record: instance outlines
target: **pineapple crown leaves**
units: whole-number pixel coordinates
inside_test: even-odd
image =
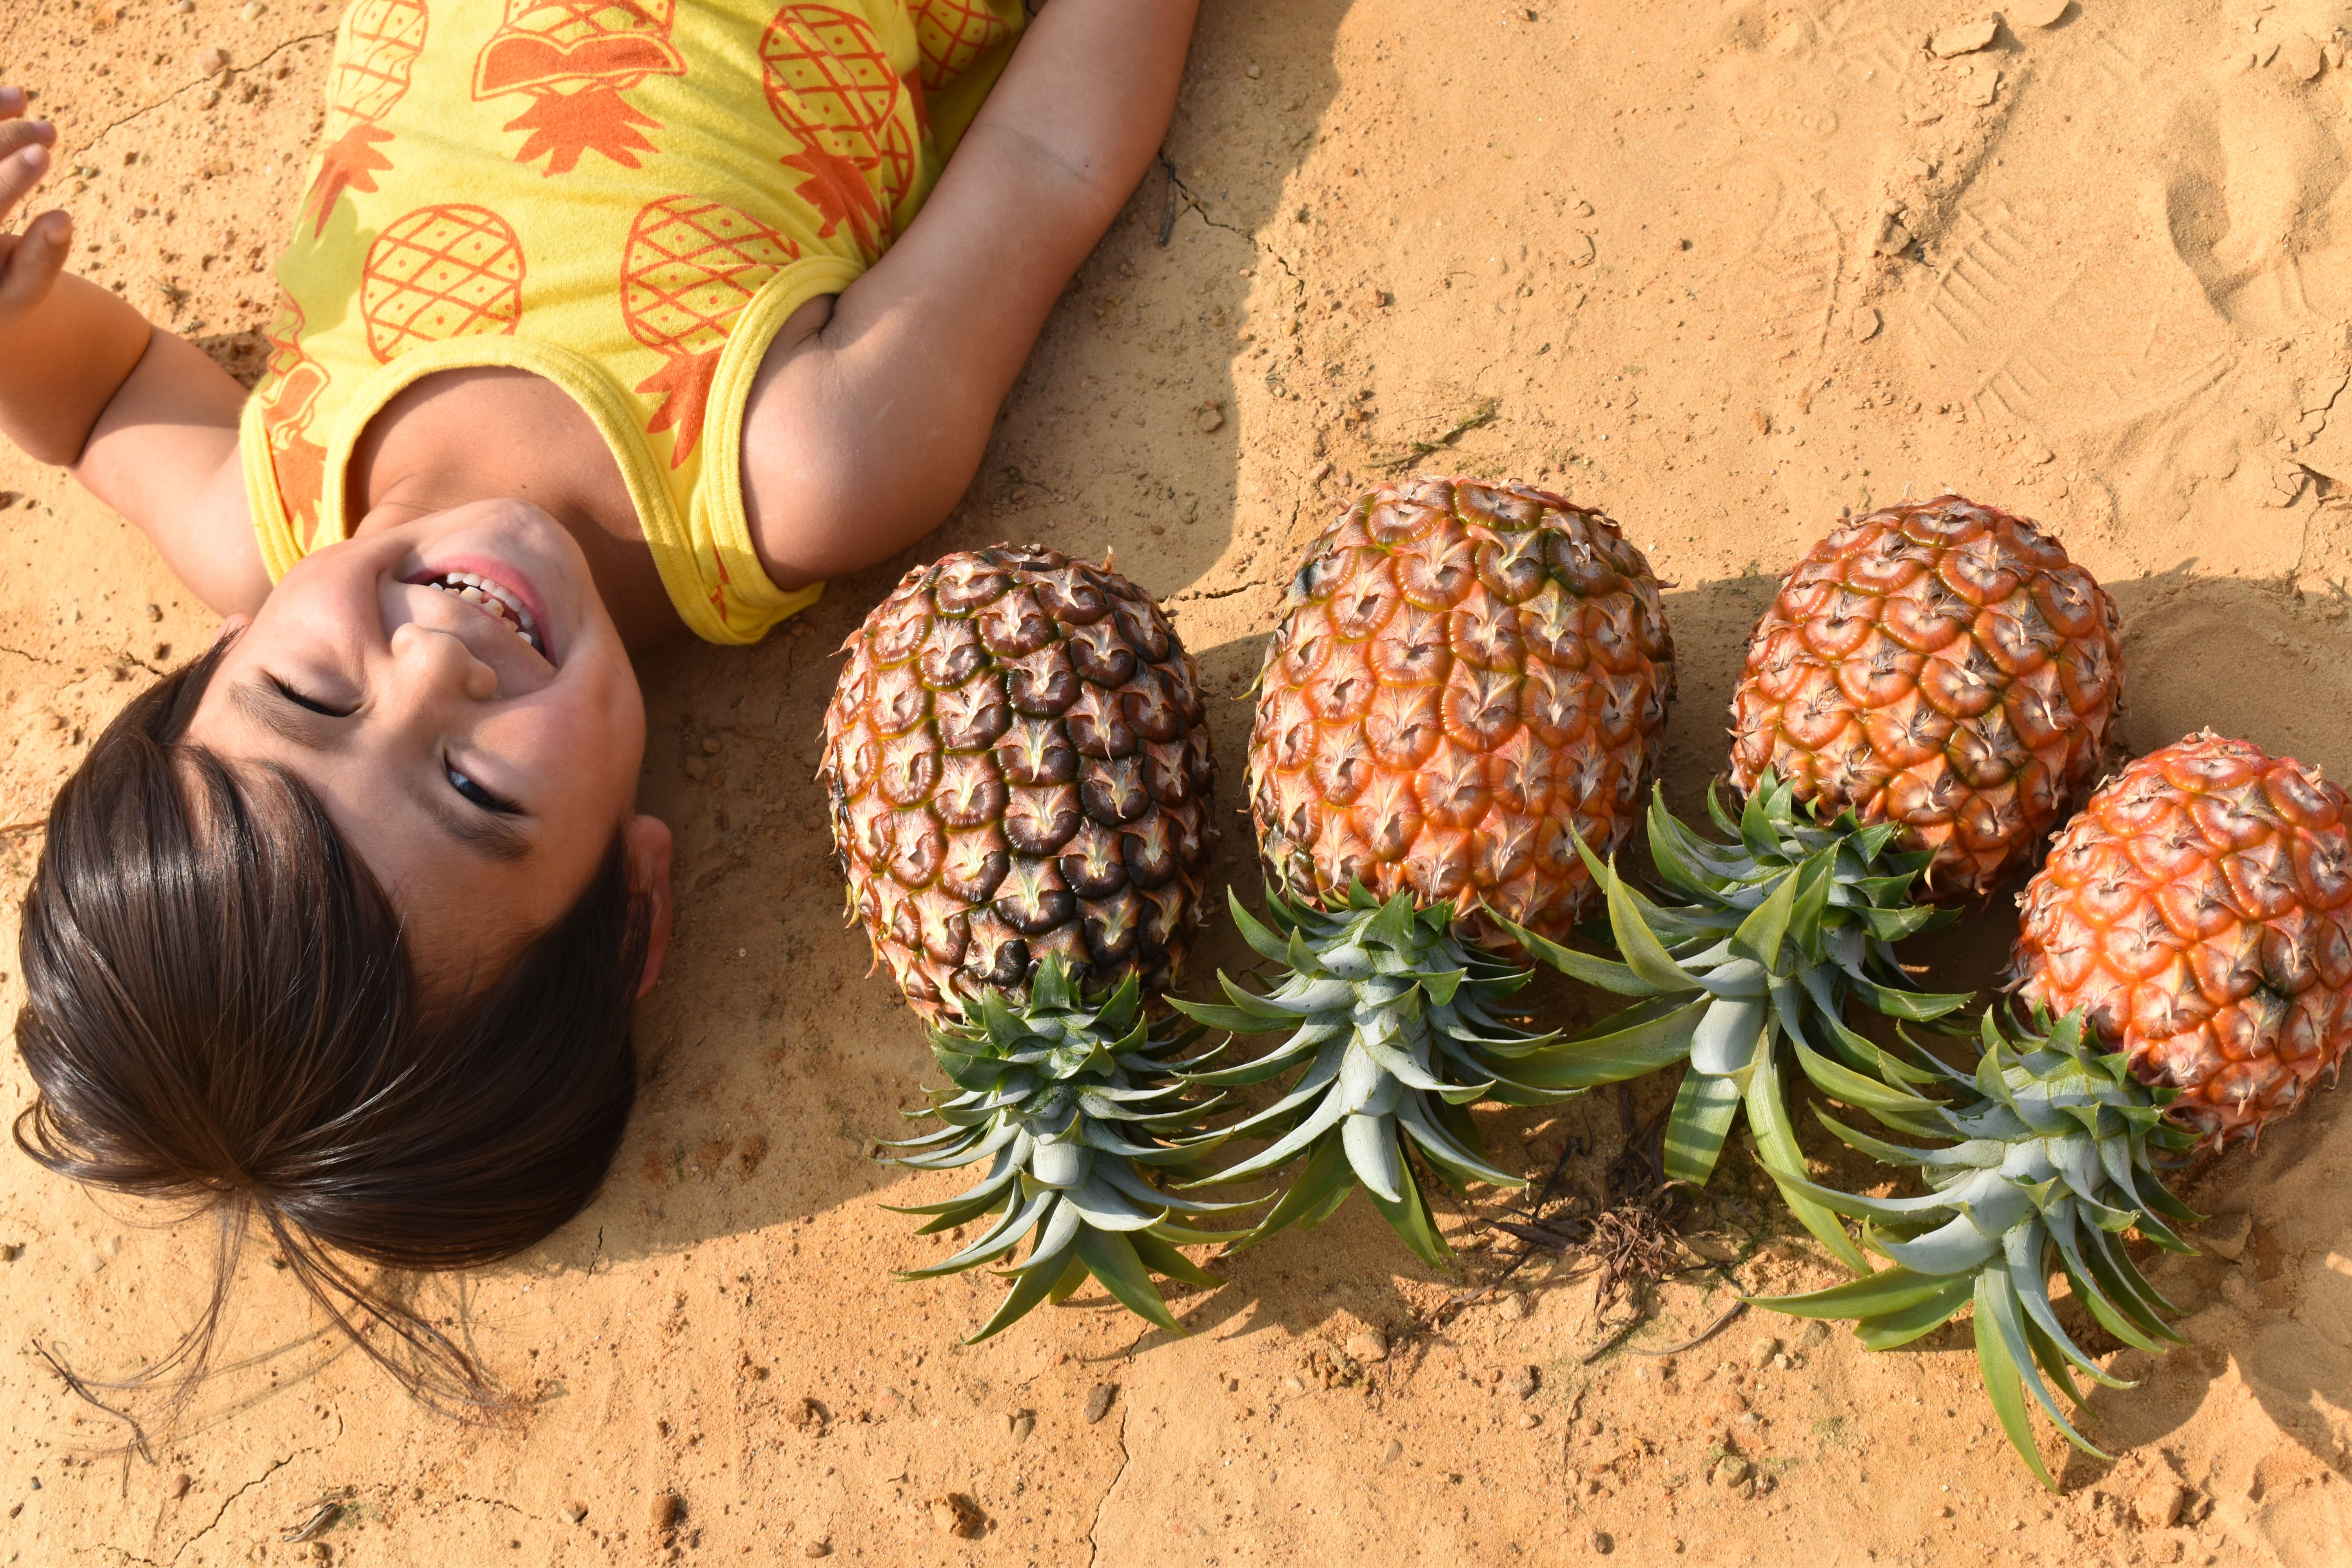
[[[2164,1121],[2163,1109],[2178,1091],[2141,1085],[2122,1056],[2095,1050],[2079,1010],[2054,1022],[2038,1009],[2027,1026],[2012,1016],[2006,1033],[1989,1009],[1980,1021],[1980,1053],[1973,1073],[1948,1069],[1921,1051],[1916,1058],[1938,1069],[1944,1085],[1969,1096],[1917,1118],[1952,1143],[1937,1149],[1888,1143],[1818,1113],[1837,1138],[1884,1163],[1918,1167],[1932,1190],[1914,1198],[1869,1199],[1812,1184],[1794,1169],[1773,1173],[1784,1184],[1836,1211],[1868,1222],[1870,1241],[1896,1266],[1825,1290],[1757,1302],[1798,1316],[1857,1319],[1856,1334],[1877,1351],[1922,1336],[1973,1303],[1979,1370],[2004,1431],[2040,1479],[2054,1486],[2032,1440],[2023,1399],[2029,1394],[2077,1447],[2098,1454],[2068,1420],[2047,1386],[2053,1380],[2074,1405],[2084,1403],[2072,1373],[2124,1387],[2069,1337],[2053,1308],[2046,1283],[2053,1264],[2099,1323],[2124,1342],[2152,1352],[2183,1341],[2158,1314],[2174,1309],[2142,1275],[2120,1240],[2133,1227],[2168,1250],[2191,1251],[2171,1226],[2199,1218],[2167,1190],[2160,1174],[2191,1146],[2191,1135]]]
[[[1194,1100],[1173,1059],[1204,1033],[1198,1026],[1170,1035],[1155,1030],[1132,974],[1108,994],[1088,996],[1056,955],[1037,967],[1025,1000],[990,988],[931,1034],[932,1049],[952,1087],[929,1091],[931,1105],[908,1115],[943,1122],[937,1131],[887,1146],[908,1151],[895,1162],[921,1171],[989,1163],[980,1184],[938,1203],[893,1209],[930,1217],[917,1234],[930,1235],[995,1214],[978,1238],[942,1262],[900,1274],[906,1279],[938,1277],[1008,1258],[1027,1238],[1028,1256],[1003,1271],[1013,1285],[998,1310],[966,1342],[976,1342],[1001,1331],[1043,1300],[1060,1301],[1092,1276],[1129,1310],[1172,1333],[1183,1332],[1151,1279],[1153,1273],[1210,1289],[1223,1282],[1176,1250],[1181,1246],[1228,1241],[1246,1233],[1198,1228],[1202,1218],[1251,1205],[1203,1202],[1164,1190],[1158,1182],[1201,1176],[1198,1156],[1226,1135],[1202,1126],[1223,1096]]]
[[[1658,788],[1644,820],[1649,850],[1669,897],[1654,900],[1578,839],[1577,849],[1605,899],[1612,959],[1577,952],[1501,921],[1533,956],[1587,984],[1643,1000],[1567,1040],[1547,1060],[1544,1086],[1588,1088],[1640,1076],[1685,1058],[1689,1064],[1665,1131],[1665,1175],[1704,1184],[1743,1108],[1768,1163],[1801,1170],[1777,1046],[1785,1037],[1801,1071],[1822,1091],[1909,1131],[1927,1131],[1934,1102],[1916,1090],[1934,1072],[1894,1056],[1845,1025],[1849,999],[1901,1020],[1931,1023],[1967,1004],[1968,995],[1923,992],[1904,973],[1892,943],[1949,923],[1957,913],[1910,900],[1929,853],[1895,851],[1895,824],[1863,825],[1850,810],[1828,822],[1768,769],[1735,816],[1711,789],[1706,805],[1722,842],[1696,834],[1671,815]],[[1792,1211],[1827,1247],[1855,1269],[1868,1265],[1833,1213],[1782,1186]]]
[[[1229,1005],[1171,1002],[1201,1025],[1248,1035],[1288,1032],[1284,1043],[1246,1064],[1215,1070],[1186,1070],[1187,1082],[1221,1088],[1265,1081],[1298,1069],[1299,1076],[1272,1105],[1223,1131],[1270,1139],[1266,1148],[1211,1178],[1218,1183],[1261,1175],[1305,1158],[1305,1167],[1244,1242],[1249,1246],[1292,1224],[1318,1225],[1360,1184],[1416,1255],[1437,1267],[1450,1255],[1403,1157],[1407,1141],[1456,1190],[1474,1180],[1517,1187],[1525,1182],[1490,1163],[1466,1107],[1475,1100],[1546,1104],[1571,1094],[1530,1081],[1525,1065],[1539,1061],[1557,1036],[1520,1034],[1504,1026],[1493,1007],[1525,984],[1529,974],[1456,937],[1451,903],[1417,908],[1409,892],[1381,900],[1356,883],[1341,910],[1319,910],[1265,893],[1272,927],[1255,919],[1229,891],[1234,923],[1270,968],[1270,987],[1262,995],[1219,973]]]

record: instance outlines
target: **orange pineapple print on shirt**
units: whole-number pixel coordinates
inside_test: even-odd
[[[712,381],[730,327],[761,286],[799,254],[797,246],[776,230],[721,203],[678,194],[650,202],[635,217],[625,250],[621,282],[623,316],[635,339],[667,357],[664,366],[634,389],[656,399],[647,433],[674,428],[671,467],[681,466],[699,438]]]
[[[315,527],[323,485],[326,448],[308,437],[307,431],[330,377],[327,372],[306,353],[299,342],[306,322],[301,307],[281,289],[277,314],[264,334],[271,347],[260,395],[263,425],[268,436],[272,466],[285,510],[306,540]]]
[[[683,75],[687,65],[668,39],[675,11],[671,0],[508,0],[504,22],[476,58],[472,94],[477,102],[519,91],[530,94],[532,103],[503,129],[530,132],[515,161],[529,163],[548,156],[547,176],[571,172],[584,152],[593,151],[629,169],[640,167],[638,154],[657,151],[638,128],[660,129],[662,124],[628,103],[623,95],[651,75]]]
[[[922,0],[912,8],[921,58],[919,76],[924,88],[935,91],[968,68],[984,52],[1003,44],[1011,30],[1004,21],[977,0]]]
[[[360,0],[350,15],[348,40],[339,54],[328,88],[330,141],[305,204],[315,215],[314,239],[321,235],[336,203],[346,189],[373,194],[378,189],[373,176],[394,166],[376,145],[394,139],[377,123],[407,92],[413,66],[424,48],[429,17],[424,0]]]
[[[446,204],[416,209],[388,224],[370,247],[361,279],[361,310],[372,353],[383,363],[423,343],[469,335],[513,335],[521,316],[525,259],[514,229],[494,211],[472,205]]]
[[[822,220],[818,237],[828,237],[845,225],[860,248],[873,256],[887,243],[892,212],[914,176],[915,148],[899,110],[908,92],[868,24],[861,17],[823,4],[796,4],[780,9],[760,45],[767,101],[797,149],[780,161],[803,176],[795,193],[816,208]]]

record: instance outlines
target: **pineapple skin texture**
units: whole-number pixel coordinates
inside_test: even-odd
[[[2332,1083],[2352,1042],[2352,840],[2344,790],[2298,763],[2207,731],[2137,759],[2104,784],[2055,839],[2047,861],[2019,899],[2024,913],[2011,967],[2020,997],[2057,1016],[2084,1006],[2107,1049],[2125,1052],[2142,1080],[2181,1090],[2168,1114],[2217,1149],[2294,1110],[2324,1072]]]
[[[1904,848],[1934,850],[1925,882],[1932,895],[1987,894],[2029,865],[2047,833],[2086,793],[2121,701],[2123,664],[2115,605],[2095,580],[2033,522],[1949,495],[1879,510],[1839,527],[1791,569],[1751,639],[1731,707],[1731,781],[1744,795],[1769,766],[1828,814],[1852,807],[1864,823],[1899,822]]]
[[[1593,891],[1570,828],[1605,857],[1633,830],[1658,762],[1675,675],[1671,640],[1649,562],[1608,517],[1531,488],[1426,477],[1376,488],[1351,505],[1313,544],[1294,579],[1265,658],[1249,759],[1252,816],[1266,868],[1290,896],[1326,910],[1343,904],[1352,879],[1383,899],[1406,889],[1423,906],[1470,895],[1539,935],[1564,939]],[[1507,950],[1513,944],[1481,908],[1465,910],[1458,929],[1482,945]]]
[[[1202,923],[1214,760],[1194,662],[1155,603],[1123,576],[1034,544],[954,553],[909,572],[843,646],[850,657],[826,712],[823,763],[837,862],[847,881],[850,910],[917,1014],[937,1025],[987,986],[1019,992],[1045,956],[1059,953],[1084,987],[1114,986],[1132,973],[1150,995],[1171,984],[1192,935]]]

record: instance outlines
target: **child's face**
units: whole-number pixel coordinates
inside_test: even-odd
[[[631,816],[645,741],[645,709],[630,661],[576,543],[550,516],[526,502],[494,500],[468,504],[320,549],[289,570],[224,657],[186,735],[227,758],[273,763],[301,777],[319,795],[341,833],[386,889],[404,921],[420,974],[439,984],[498,972],[509,952],[570,909],[625,826],[634,886],[656,900],[657,926],[667,924],[668,834],[657,821]],[[488,580],[462,598],[451,573]]]

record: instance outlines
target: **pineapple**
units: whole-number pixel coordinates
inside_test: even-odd
[[[2104,1045],[2126,1055],[2143,1079],[2179,1090],[2169,1114],[2205,1146],[2220,1148],[2294,1110],[2324,1073],[2332,1083],[2352,1045],[2352,845],[2345,790],[2290,758],[2273,758],[2252,744],[2204,731],[2135,761],[2105,784],[2055,840],[2046,865],[2026,888],[2011,971],[2021,999],[2055,1013],[2085,1008]]]
[[[1373,489],[1324,531],[1297,572],[1265,659],[1250,760],[1253,817],[1270,873],[1295,900],[1327,906],[1360,881],[1381,900],[1408,890],[1423,907],[1454,901],[1474,939],[1494,942],[1492,910],[1547,935],[1565,935],[1583,910],[1591,887],[1575,839],[1612,852],[1631,830],[1657,762],[1675,681],[1672,647],[1649,563],[1608,518],[1535,489],[1424,478]]]
[[[1756,781],[1736,818],[1710,790],[1707,805],[1721,841],[1696,834],[1670,816],[1658,791],[1648,814],[1647,850],[1667,889],[1664,901],[1652,900],[1595,856],[1589,862],[1604,892],[1614,959],[1592,957],[1516,927],[1507,928],[1538,959],[1587,984],[1643,999],[1560,1045],[1543,1082],[1581,1088],[1626,1079],[1687,1060],[1664,1134],[1664,1175],[1699,1185],[1710,1177],[1734,1121],[1745,1110],[1759,1151],[1773,1173],[1805,1169],[1789,1106],[1787,1058],[1823,1094],[1877,1111],[1913,1100],[1884,1051],[1846,1025],[1849,1003],[1909,1021],[1935,1021],[1966,1004],[1967,994],[1927,993],[1915,985],[1895,958],[1894,942],[1951,923],[1958,912],[1910,901],[1929,852],[1895,850],[1895,825],[1863,826],[1850,810],[1829,822],[1768,769]],[[1858,1271],[1867,1264],[1830,1205],[1783,1179],[1780,1191],[1794,1215],[1832,1253]]]
[[[1732,782],[1745,792],[1768,769],[1833,812],[1853,806],[1864,823],[1899,823],[1905,847],[1933,850],[1927,883],[1934,891],[1987,893],[2030,863],[2043,836],[2081,797],[2096,768],[2121,697],[2122,667],[2115,605],[2093,578],[2032,522],[1953,496],[1895,506],[1840,526],[1789,574],[1752,638],[1733,703]]]
[[[845,225],[859,248],[873,256],[889,242],[895,208],[914,181],[917,151],[911,124],[913,98],[872,26],[862,16],[821,3],[783,6],[763,35],[759,48],[768,106],[793,148],[779,161],[801,177],[794,191],[820,215],[819,237],[829,237]]]
[[[520,91],[530,96],[530,105],[502,129],[530,132],[515,161],[528,164],[545,155],[550,176],[573,171],[583,154],[594,150],[625,168],[639,168],[641,155],[659,151],[641,132],[662,129],[661,123],[638,110],[623,96],[652,75],[683,75],[687,65],[670,40],[675,0],[506,0],[504,20],[476,56],[471,94],[477,102]]]
[[[1427,478],[1373,489],[1324,531],[1297,572],[1265,658],[1251,756],[1252,805],[1277,932],[1232,905],[1244,935],[1273,967],[1265,995],[1221,977],[1230,1005],[1176,1005],[1198,1021],[1240,1033],[1288,1032],[1288,1041],[1255,1063],[1193,1076],[1213,1087],[1300,1074],[1274,1105],[1227,1131],[1267,1136],[1269,1147],[1216,1178],[1234,1181],[1305,1160],[1305,1169],[1255,1235],[1321,1221],[1360,1184],[1415,1253],[1435,1264],[1448,1254],[1402,1155],[1408,1139],[1449,1183],[1524,1184],[1486,1159],[1465,1106],[1480,1100],[1540,1104],[1576,1091],[1546,1077],[1553,1038],[1507,1029],[1494,1010],[1528,975],[1478,947],[1508,944],[1502,919],[1564,934],[1591,889],[1578,837],[1612,847],[1626,835],[1656,759],[1674,680],[1671,645],[1648,563],[1608,518],[1526,487]]]
[[[851,656],[826,714],[824,762],[835,846],[849,882],[851,909],[912,1006],[935,1024],[989,988],[1016,988],[1049,953],[1061,956],[1080,985],[1104,986],[1132,972],[1152,994],[1165,989],[1200,923],[1214,765],[1195,666],[1157,605],[1124,577],[1032,544],[957,553],[910,572],[844,647]]]
[[[682,465],[698,440],[711,385],[730,325],[764,283],[799,255],[797,245],[776,230],[722,203],[685,195],[669,195],[646,204],[633,222],[624,254],[621,310],[635,339],[665,356],[667,363],[634,389],[657,400],[647,431],[674,430],[671,467]]]
[[[2125,1343],[2155,1354],[2184,1340],[2158,1314],[2176,1310],[2147,1280],[2119,1238],[2130,1227],[2172,1252],[2191,1251],[2171,1226],[2199,1219],[2164,1187],[2161,1169],[2182,1163],[2194,1137],[2167,1117],[2179,1091],[2141,1084],[2120,1056],[2106,1054],[2080,1010],[2053,1023],[2045,1013],[2005,1034],[1989,1011],[1981,1020],[1979,1061],[1965,1074],[1918,1050],[1864,1108],[1898,1130],[1955,1141],[1945,1148],[1885,1143],[1823,1114],[1822,1120],[1843,1142],[1885,1163],[1919,1168],[1932,1191],[1915,1198],[1867,1198],[1813,1184],[1796,1164],[1776,1170],[1785,1187],[1874,1225],[1869,1238],[1895,1266],[1830,1289],[1758,1303],[1801,1317],[1857,1320],[1855,1332],[1868,1349],[1883,1351],[1916,1340],[1971,1305],[1979,1369],[1996,1414],[2013,1447],[2045,1487],[2057,1488],[2032,1437],[2023,1395],[2030,1394],[2074,1445],[2102,1458],[2053,1399],[2044,1375],[2080,1405],[2074,1372],[2108,1387],[2128,1387],[2074,1342],[2053,1308],[2047,1283],[2054,1268],[2101,1326]],[[1916,1095],[1910,1084],[1931,1083],[1958,1092],[1952,1104]]]
[[[287,516],[303,537],[315,529],[323,489],[326,448],[309,436],[320,396],[331,380],[327,371],[304,351],[300,340],[307,321],[300,305],[281,288],[275,317],[264,334],[272,350],[257,393],[268,441],[272,466]]]
[[[422,343],[462,336],[512,334],[520,321],[525,260],[514,229],[496,213],[475,205],[447,204],[415,209],[389,224],[371,246],[362,272],[361,308],[371,350],[383,363]]]
[[[377,189],[373,176],[394,166],[377,146],[394,138],[377,123],[406,93],[415,62],[423,52],[430,18],[424,0],[361,0],[348,12],[328,84],[327,146],[305,203],[314,215],[314,238],[321,235],[344,189],[372,194]]]
[[[1060,1302],[1092,1276],[1130,1311],[1175,1334],[1184,1332],[1149,1276],[1154,1273],[1208,1289],[1223,1283],[1176,1248],[1236,1239],[1241,1233],[1199,1229],[1199,1218],[1250,1205],[1209,1203],[1171,1194],[1150,1180],[1201,1175],[1196,1159],[1223,1135],[1198,1131],[1218,1100],[1189,1100],[1174,1057],[1202,1031],[1168,1035],[1147,1024],[1139,986],[1132,972],[1108,996],[1084,996],[1060,955],[1049,955],[1037,968],[1025,1001],[1011,1002],[994,991],[932,1034],[933,1052],[953,1083],[927,1110],[947,1124],[935,1133],[891,1145],[915,1150],[898,1162],[915,1169],[954,1169],[989,1160],[981,1184],[944,1202],[893,1209],[930,1217],[918,1234],[929,1235],[999,1214],[972,1243],[938,1264],[900,1273],[903,1279],[936,1278],[1003,1258],[1034,1234],[1029,1256],[1005,1271],[1014,1283],[995,1313],[965,1341],[975,1343],[1004,1330],[1041,1301]]]
[[[2069,1368],[2110,1385],[2116,1382],[2070,1339],[2050,1309],[2045,1282],[2054,1266],[2105,1330],[2149,1352],[2183,1341],[2158,1315],[2171,1309],[2114,1237],[2132,1227],[2167,1249],[2189,1250],[2171,1226],[2198,1218],[2165,1189],[2161,1173],[2200,1147],[2221,1148],[2294,1110],[2323,1074],[2334,1078],[2352,1043],[2352,858],[2343,791],[2295,762],[2204,731],[2129,763],[2064,827],[2024,895],[2012,975],[2035,1024],[2011,1044],[1987,1016],[1975,1072],[1958,1073],[1923,1052],[1885,1057],[1880,1094],[1845,1097],[1895,1128],[1958,1141],[1943,1150],[1885,1143],[1829,1121],[1838,1137],[1886,1163],[1923,1167],[1934,1192],[1913,1199],[1868,1199],[1812,1185],[1794,1165],[1777,1171],[1785,1186],[1818,1203],[1889,1227],[1872,1240],[1897,1266],[1827,1290],[1764,1303],[1805,1316],[1854,1318],[1864,1342],[1880,1350],[1924,1333],[1973,1301],[1978,1354],[1987,1388],[2011,1440],[2045,1485],[2053,1484],[2031,1439],[2021,1386],[2076,1445],[2095,1453],[2049,1393],[2044,1373],[2079,1405]],[[1958,1090],[1950,1105],[1917,1094],[1921,1084]]]
[[[1216,1101],[1189,1100],[1172,1054],[1195,1035],[1156,1032],[1144,1015],[1171,980],[1200,921],[1214,763],[1194,665],[1159,608],[1124,577],[1035,545],[958,553],[909,572],[844,646],[850,657],[826,713],[822,773],[851,911],[912,1007],[934,1027],[934,1049],[956,1086],[931,1109],[948,1128],[915,1143],[905,1163],[937,1169],[993,1159],[981,1186],[928,1209],[933,1232],[1003,1209],[979,1242],[913,1278],[975,1267],[1032,1242],[1005,1303],[975,1337],[997,1332],[1043,1299],[1058,1300],[1091,1275],[1121,1301],[1162,1328],[1176,1328],[1149,1274],[1214,1283],[1173,1247],[1225,1237],[1191,1228],[1192,1217],[1233,1208],[1165,1193],[1150,1176],[1200,1177],[1192,1159],[1218,1138],[1199,1124]]]
[[[919,79],[924,88],[935,91],[969,68],[981,55],[1002,45],[1010,34],[1010,26],[982,0],[920,0],[911,7],[920,57]]]

